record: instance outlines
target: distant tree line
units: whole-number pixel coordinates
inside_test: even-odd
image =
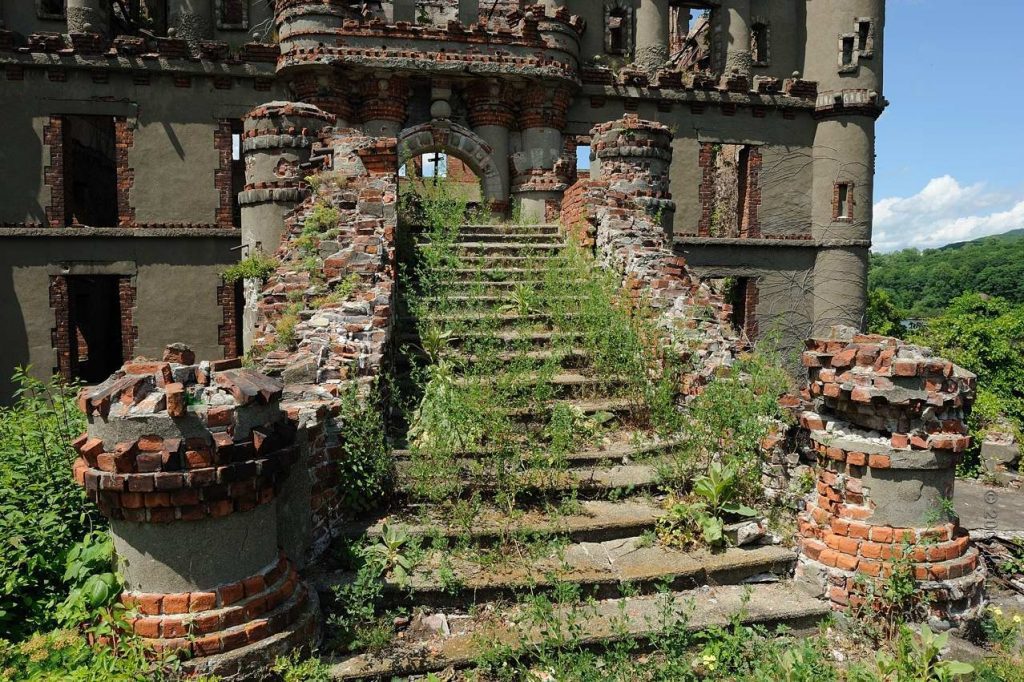
[[[940,314],[953,299],[965,293],[985,294],[1001,298],[1011,303],[1024,304],[1024,228],[1004,234],[922,251],[910,249],[887,254],[872,254],[869,275],[869,289],[874,293],[872,306],[893,306],[906,319],[930,318]]]

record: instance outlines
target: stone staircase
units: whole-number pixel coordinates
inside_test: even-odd
[[[745,622],[801,628],[817,623],[829,610],[789,580],[797,557],[791,549],[769,543],[719,551],[683,551],[661,545],[653,533],[662,511],[661,470],[679,444],[679,439],[654,437],[636,420],[637,398],[630,390],[632,378],[597,371],[572,307],[555,312],[545,304],[558,304],[559,293],[551,294],[552,277],[564,277],[567,299],[576,295],[571,283],[582,276],[579,267],[566,267],[566,243],[557,225],[466,225],[450,247],[458,259],[447,264],[445,283],[417,305],[401,304],[399,338],[407,350],[397,369],[403,374],[429,357],[453,366],[452,390],[513,384],[516,389],[538,397],[521,404],[502,402],[491,407],[507,417],[511,430],[493,443],[486,436],[468,446],[432,453],[430,446],[396,439],[397,503],[384,515],[351,523],[343,529],[341,541],[382,541],[388,529],[422,541],[416,568],[407,582],[386,576],[384,602],[411,608],[409,626],[382,653],[357,653],[334,660],[334,679],[382,678],[472,667],[489,645],[515,648],[539,645],[548,636],[519,618],[530,595],[557,593],[566,584],[590,605],[556,603],[550,618],[576,622],[585,607],[576,644],[606,645],[627,636],[641,642],[655,636],[660,626],[655,617],[670,613],[695,630],[728,623],[736,613]],[[557,410],[600,423],[600,436],[545,463],[545,440]],[[327,596],[332,587],[354,579],[351,570],[327,565],[311,580]],[[428,327],[443,330],[441,347],[428,352],[422,337]],[[521,295],[546,282],[549,296],[538,302],[524,302]],[[613,625],[616,619],[625,617],[626,628]]]

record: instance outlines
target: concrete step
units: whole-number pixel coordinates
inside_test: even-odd
[[[549,330],[543,331],[537,330],[508,329],[499,331],[481,330],[461,330],[450,338],[448,344],[452,348],[460,348],[467,342],[492,340],[495,346],[503,345],[507,347],[520,348],[549,349],[552,344],[561,343],[570,343],[574,340],[581,338],[582,334],[578,332],[561,330],[555,331]],[[416,332],[405,332],[399,334],[399,343],[419,343],[419,337]],[[409,323],[403,320],[403,325],[406,329]],[[544,352],[553,352],[548,350]]]
[[[466,225],[460,228],[460,234],[489,233],[517,234],[521,233],[534,234],[559,234],[561,230],[560,225],[556,224],[522,225],[507,223],[498,223],[492,224]]]
[[[517,281],[530,280],[538,281],[548,272],[567,269],[567,267],[557,268],[551,265],[549,260],[549,265],[539,264],[534,267],[499,267],[455,268],[448,271],[452,276],[461,280],[490,281],[498,283],[506,283],[513,287]],[[463,263],[467,262],[467,258],[462,258]]]
[[[523,315],[516,312],[503,312],[494,310],[480,312],[476,311],[432,313],[419,317],[421,321],[437,323],[448,329],[456,324],[460,326],[459,334],[472,328],[487,327],[494,331],[502,330],[506,331],[514,329],[521,332],[527,328],[531,331],[552,331],[556,321],[553,315],[543,312],[536,312]],[[400,324],[406,325],[415,323],[411,318],[400,318]],[[575,315],[570,313],[559,318],[567,318],[571,320]]]
[[[480,242],[495,243],[554,244],[564,247],[566,243],[563,237],[557,234],[529,232],[475,232],[467,233],[463,231],[458,236],[456,243],[461,244]]]
[[[343,539],[358,539],[364,535],[372,540],[380,537],[385,523],[403,529],[410,535],[425,538],[442,537],[452,543],[468,533],[474,544],[487,546],[508,535],[551,536],[563,536],[573,542],[599,542],[638,536],[654,528],[657,520],[665,513],[657,504],[636,499],[613,502],[596,500],[581,502],[578,513],[570,514],[547,513],[539,509],[526,509],[513,518],[496,510],[483,510],[472,521],[468,528],[449,515],[437,515],[428,507],[420,514],[404,518],[397,513],[380,519],[365,519],[351,522],[341,527],[338,536]],[[420,509],[414,507],[407,509],[407,513],[414,514]]]
[[[542,383],[551,387],[553,397],[578,400],[588,398],[609,398],[622,393],[622,389],[630,383],[629,377],[602,377],[572,372],[564,372],[553,375],[531,372],[514,375],[504,374],[495,374],[486,376],[472,375],[459,377],[456,381],[457,385],[481,384],[500,385],[507,391],[517,390],[530,391]]]
[[[682,444],[680,439],[670,439],[656,442],[634,441],[633,432],[618,432],[619,442],[599,445],[564,455],[563,459],[572,464],[629,464],[635,462],[642,462],[658,456],[670,453]],[[472,450],[447,454],[458,460],[475,460],[486,459],[499,454],[492,450]],[[401,462],[413,458],[413,452],[408,449],[396,449],[392,453],[397,462]],[[635,439],[647,438],[647,434],[637,433]]]
[[[735,585],[753,578],[763,582],[790,577],[797,558],[794,550],[771,545],[730,548],[720,552],[704,550],[683,551],[634,537],[595,543],[574,543],[550,548],[543,556],[519,556],[512,553],[496,563],[483,564],[465,553],[430,550],[416,567],[404,586],[388,575],[385,586],[392,599],[436,607],[468,607],[499,599],[514,599],[516,593],[545,591],[559,583],[572,583],[580,586],[584,595],[599,599],[620,598],[622,583],[628,583],[635,593],[655,593],[662,584],[678,590],[707,585]],[[351,571],[332,571],[313,576],[310,581],[318,591],[326,592],[333,586],[350,582],[354,576]]]
[[[455,251],[460,255],[478,256],[483,255],[518,255],[528,257],[530,253],[540,256],[551,256],[565,248],[565,244],[561,242],[557,243],[535,243],[520,241],[496,241],[492,242],[475,240],[477,241],[459,241],[454,244]],[[431,245],[424,241],[417,244],[418,248],[422,249]]]
[[[653,595],[603,600],[587,606],[557,604],[544,628],[526,625],[528,604],[471,614],[432,614],[432,620],[443,619],[445,627],[440,632],[426,628],[412,628],[382,655],[359,654],[336,660],[331,667],[331,678],[338,680],[420,674],[451,668],[469,668],[485,652],[482,648],[508,647],[524,653],[546,640],[546,633],[577,631],[572,646],[596,647],[607,646],[627,638],[645,642],[663,632],[665,615],[692,632],[727,626],[734,617],[749,625],[757,624],[772,628],[782,626],[797,630],[815,626],[830,613],[829,607],[796,584],[788,581],[775,584],[712,587],[706,586],[687,591],[672,592],[668,597]]]
[[[508,413],[513,416],[528,421],[544,416],[558,404],[563,404],[580,411],[585,415],[592,416],[601,413],[608,413],[614,416],[622,416],[628,414],[635,405],[628,397],[604,397],[602,398],[555,400],[546,403],[540,407],[533,406],[509,409]]]
[[[565,469],[547,468],[530,468],[514,474],[520,497],[534,499],[543,497],[556,498],[571,494],[581,499],[602,499],[614,492],[626,491],[633,493],[657,490],[660,480],[656,466],[643,464],[586,466]],[[415,499],[413,492],[415,485],[435,484],[442,486],[450,483],[455,476],[461,481],[460,489],[465,496],[476,492],[489,494],[500,491],[498,475],[493,468],[482,467],[482,471],[472,471],[480,460],[466,461],[466,467],[457,472],[448,471],[446,466],[431,468],[437,475],[424,481],[411,481],[410,474],[416,466],[412,461],[397,462],[398,488]]]

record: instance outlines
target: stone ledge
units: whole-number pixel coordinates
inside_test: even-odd
[[[94,227],[69,227],[57,228],[41,226],[24,226],[22,227],[0,227],[0,238],[145,238],[228,238],[234,240],[240,239],[240,230],[235,228],[197,227],[136,228]]]

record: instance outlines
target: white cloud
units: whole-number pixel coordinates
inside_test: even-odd
[[[951,176],[947,175],[931,180],[918,194],[910,197],[884,198],[874,205],[874,221],[873,248],[878,251],[890,251],[910,247],[929,248],[1004,232],[1024,226],[1024,198],[1003,193],[988,191],[983,184],[964,186]]]

